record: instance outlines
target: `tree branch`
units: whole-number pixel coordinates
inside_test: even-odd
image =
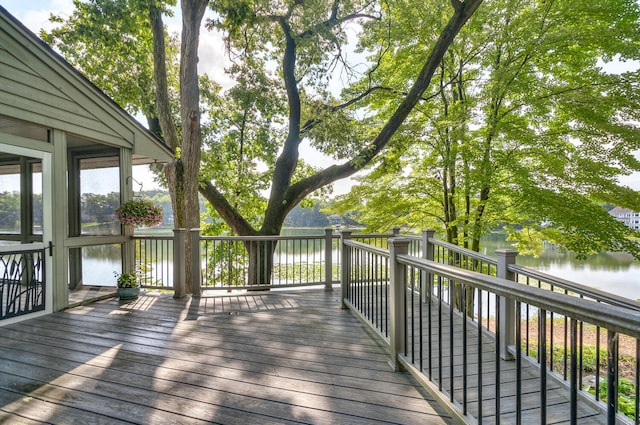
[[[318,189],[337,180],[347,177],[364,168],[386,145],[422,97],[424,91],[428,88],[432,77],[447,50],[460,30],[481,4],[484,0],[468,0],[456,7],[454,13],[440,35],[408,95],[401,103],[375,139],[365,147],[351,160],[340,165],[333,165],[311,176],[301,180],[290,187],[287,191],[285,198],[286,202],[294,205],[301,201],[305,196]]]
[[[154,78],[156,89],[156,96],[155,100],[157,109],[160,127],[163,136],[163,140],[169,145],[174,152],[180,144],[180,140],[178,136],[176,127],[172,116],[168,90],[166,60],[165,38],[164,27],[162,17],[162,12],[155,2],[151,2],[149,10],[149,17],[151,25],[153,38]]]
[[[298,149],[300,141],[301,103],[298,83],[295,77],[295,70],[297,55],[296,43],[291,33],[291,28],[284,18],[280,18],[278,22],[284,34],[286,42],[282,65],[283,77],[289,105],[289,120],[288,133],[281,153],[277,159],[275,164],[270,196],[263,224],[274,228],[270,229],[260,229],[267,234],[277,234],[284,217],[280,217],[280,211],[282,207],[285,192],[289,185],[299,157]]]
[[[212,183],[208,181],[201,181],[199,185],[199,192],[211,204],[226,223],[240,236],[253,236],[257,234],[256,230],[232,207],[222,193],[218,191]]]

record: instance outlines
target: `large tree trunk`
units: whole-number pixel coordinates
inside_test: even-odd
[[[199,89],[197,66],[198,60],[197,52],[199,43],[200,25],[205,11],[208,4],[208,0],[182,0],[182,24],[180,74],[180,98],[182,129],[182,147],[180,155],[183,170],[184,208],[178,221],[186,229],[196,228],[200,227],[200,216],[198,195],[200,159],[201,155],[201,139]],[[186,267],[185,288],[186,293],[193,293],[193,278],[191,274],[191,267]],[[190,238],[187,238],[185,253],[186,264],[191,264],[191,253]]]
[[[274,263],[274,254],[277,243],[277,241],[268,240],[266,241],[250,241],[245,243],[249,257],[248,282],[246,283],[250,286],[255,285],[267,285],[271,284],[271,280]]]
[[[169,145],[176,155],[176,159],[165,165],[164,171],[171,199],[174,222],[174,228],[190,228],[189,223],[184,219],[188,216],[187,211],[185,184],[185,167],[179,152],[182,144],[178,136],[171,109],[167,78],[165,32],[162,17],[162,11],[155,2],[150,2],[149,9],[149,16],[153,37],[154,75],[154,82],[156,89],[156,108],[158,112],[158,122],[163,140]],[[187,276],[186,289],[187,293],[192,292],[190,267],[186,267],[189,276]],[[190,257],[190,246],[187,253],[187,262]]]

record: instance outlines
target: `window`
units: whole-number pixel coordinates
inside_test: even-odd
[[[30,243],[41,240],[43,219],[42,192],[42,166],[40,160],[29,157],[0,153],[0,235],[2,240],[26,243]]]
[[[114,212],[120,203],[119,157],[102,157],[84,158],[79,160],[80,186],[79,190],[80,234],[85,235],[115,235],[120,234],[120,223],[116,220]]]

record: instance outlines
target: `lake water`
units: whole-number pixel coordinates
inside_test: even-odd
[[[547,245],[539,257],[519,255],[516,260],[516,264],[527,267],[571,281],[589,286],[635,300],[640,299],[640,261],[636,260],[630,255],[622,253],[603,253],[592,255],[583,260],[579,260],[573,252],[558,248],[553,245]],[[495,250],[501,248],[511,248],[511,244],[505,240],[505,234],[495,233],[484,237],[482,241],[482,253],[495,258]],[[319,235],[324,234],[324,229],[283,229],[283,234],[290,235]]]
[[[584,260],[577,259],[575,253],[557,247],[553,245],[547,245],[539,257],[520,255],[516,258],[516,264],[534,269],[568,280],[612,293],[635,300],[640,299],[640,261],[636,260],[630,255],[622,253],[601,253],[589,256]],[[495,249],[511,247],[502,234],[492,234],[483,239],[483,253],[493,257]]]
[[[543,253],[538,257],[519,255],[516,260],[517,264],[544,272],[561,278],[589,286],[635,300],[640,299],[640,261],[634,260],[630,255],[619,253],[603,253],[590,256],[585,260],[578,260],[574,253],[550,245],[546,247]],[[84,273],[85,284],[116,285],[112,270],[120,270],[117,247],[115,251],[112,255],[106,252],[83,252]],[[493,234],[483,238],[483,253],[493,257],[495,249],[511,247],[502,234]],[[282,234],[311,235],[319,235],[324,233],[324,229],[285,229]]]

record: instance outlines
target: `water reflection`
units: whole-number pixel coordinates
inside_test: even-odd
[[[593,287],[635,300],[640,299],[640,261],[636,260],[629,254],[605,252],[588,256],[586,259],[578,259],[576,253],[554,245],[548,244],[539,257],[524,255],[519,255],[516,260],[517,264],[534,269],[575,282]],[[483,237],[483,251],[486,255],[495,256],[494,251],[500,248],[512,248],[511,243],[505,240],[505,235],[497,233]]]
[[[640,263],[631,256],[623,253],[603,253],[589,256],[584,260],[577,259],[576,254],[553,245],[547,245],[539,258],[522,255],[517,256],[517,264],[534,269],[568,280],[600,289],[635,300],[640,298]],[[87,271],[84,277],[86,282],[93,284],[103,284],[114,285],[113,271],[120,271],[119,252],[119,246],[100,246],[83,248],[83,269]],[[508,248],[512,247],[503,234],[490,234],[483,239],[483,253],[495,258],[495,250],[501,248]],[[286,229],[282,235],[320,235],[324,234],[324,229]],[[152,265],[157,270],[169,270],[164,278],[170,280],[171,276],[169,265],[163,263]],[[308,247],[302,246],[311,253],[316,251],[316,245],[310,241]],[[324,244],[317,240],[317,250],[324,249]],[[338,260],[338,250],[334,248],[334,261]]]

